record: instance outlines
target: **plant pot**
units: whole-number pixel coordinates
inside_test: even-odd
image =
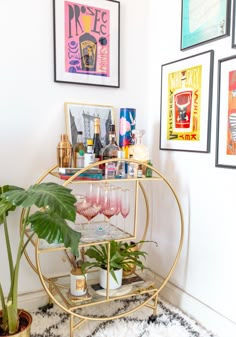
[[[20,331],[13,335],[3,335],[1,329],[0,332],[0,336],[5,336],[24,337],[30,337],[30,333],[32,322],[32,316],[27,311],[19,309],[20,321]],[[2,310],[0,310],[0,322],[2,319]]]
[[[86,294],[87,290],[87,274],[83,274],[80,268],[75,268],[77,269],[72,269],[70,275],[70,291],[71,295],[76,296],[82,296]]]
[[[118,269],[120,270],[115,270],[114,272],[116,276],[117,280],[117,283],[116,281],[113,277],[111,273],[109,273],[109,289],[116,289],[121,287],[122,283],[122,269]],[[107,288],[107,270],[105,269],[100,269],[99,276],[99,282],[101,287],[105,289]]]
[[[129,268],[128,270],[123,270],[123,274],[124,278],[126,276],[128,276],[134,273],[136,269],[136,265],[132,263],[130,263],[128,264]],[[135,246],[130,248],[129,250],[132,251],[137,251],[138,249],[138,248],[135,244]]]

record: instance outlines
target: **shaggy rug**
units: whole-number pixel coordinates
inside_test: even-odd
[[[74,337],[164,337],[215,337],[217,336],[202,327],[196,322],[178,309],[161,299],[158,301],[158,311],[156,316],[152,315],[152,310],[147,307],[143,307],[131,314],[122,318],[106,321],[99,321],[93,320],[88,321],[75,331]],[[31,337],[69,337],[69,315],[54,305],[54,307],[47,310],[40,309],[36,311],[32,312],[33,322],[31,332]],[[93,318],[106,315],[118,315],[141,303],[143,303],[141,297],[134,299],[127,299],[112,302],[106,305],[101,305],[81,310],[80,312]]]

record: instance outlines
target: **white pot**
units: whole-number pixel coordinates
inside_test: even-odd
[[[87,274],[82,274],[81,269],[77,268],[79,269],[72,269],[70,275],[70,291],[71,295],[76,296],[81,296],[86,294],[87,290]]]
[[[122,283],[122,269],[120,269],[114,271],[117,279],[117,283],[116,281],[113,277],[111,273],[109,273],[109,289],[116,289],[121,287]],[[99,280],[100,286],[104,288],[105,290],[107,287],[107,270],[103,269],[100,269],[99,276]]]

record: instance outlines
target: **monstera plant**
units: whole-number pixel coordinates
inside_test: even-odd
[[[78,246],[81,236],[79,232],[73,230],[66,221],[74,222],[76,217],[76,210],[75,206],[76,200],[70,189],[55,183],[43,183],[30,186],[27,190],[14,186],[7,185],[0,187],[0,224],[4,225],[0,230],[0,235],[4,235],[5,239],[10,278],[8,295],[4,294],[0,279],[0,301],[2,309],[0,312],[0,336],[16,334],[20,329],[20,311],[18,307],[18,283],[20,264],[24,251],[34,235],[45,240],[49,243],[63,243],[65,247],[69,247],[74,255],[78,257]],[[10,212],[18,210],[19,209],[24,212],[19,212],[19,221],[16,225],[18,232],[21,227],[16,257],[13,257],[12,246],[12,241],[9,234],[8,221]],[[30,237],[25,240],[25,232],[26,228],[30,228]],[[6,265],[1,259],[1,267]],[[4,275],[6,274],[4,269]]]

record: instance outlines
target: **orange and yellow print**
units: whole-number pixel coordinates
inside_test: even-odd
[[[167,140],[196,141],[200,140],[200,117],[202,77],[202,66],[201,65],[183,69],[168,74],[168,107],[167,130]]]
[[[227,147],[226,151],[227,155],[236,155],[236,70],[229,72],[229,76],[228,97],[228,115],[227,134]]]

